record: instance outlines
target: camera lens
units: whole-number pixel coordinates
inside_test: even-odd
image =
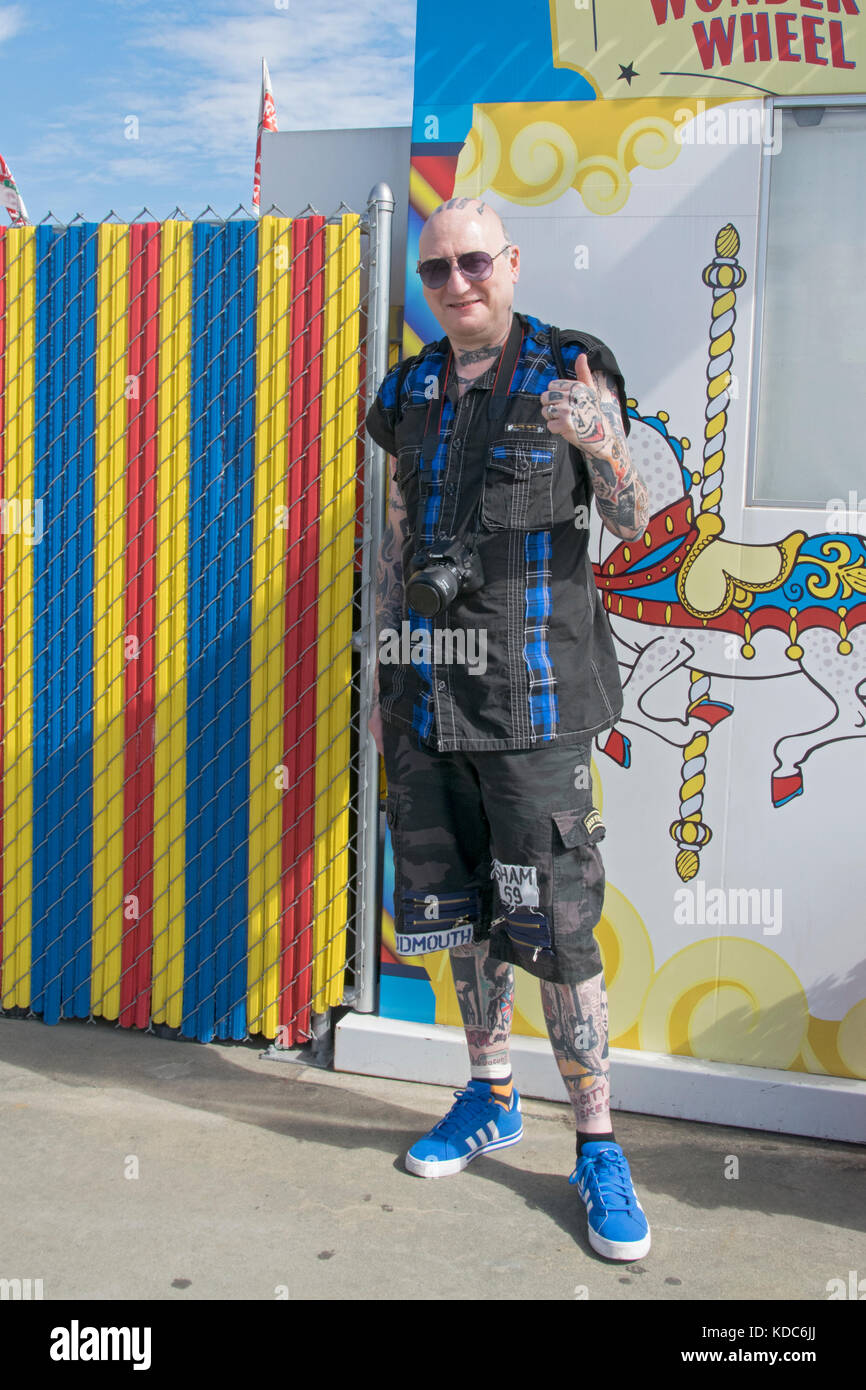
[[[434,616],[444,610],[458,594],[459,582],[451,568],[437,565],[429,567],[415,575],[408,582],[406,588],[407,601],[413,609],[421,615],[427,617]]]

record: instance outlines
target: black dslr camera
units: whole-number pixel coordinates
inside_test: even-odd
[[[406,583],[406,595],[409,605],[423,617],[431,617],[443,612],[459,593],[475,593],[483,586],[484,577],[479,556],[456,538],[442,538],[416,553],[412,560],[413,573]]]

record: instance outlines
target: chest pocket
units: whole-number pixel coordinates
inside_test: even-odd
[[[524,439],[502,438],[494,441],[489,451],[484,482],[481,517],[484,527],[489,530],[515,529],[526,531],[551,530],[554,518],[553,487],[557,442],[548,435]]]

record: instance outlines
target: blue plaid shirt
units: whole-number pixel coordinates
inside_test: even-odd
[[[622,710],[622,692],[610,626],[594,581],[588,546],[592,488],[582,453],[546,428],[538,398],[558,374],[550,343],[550,325],[515,312],[512,333],[524,336],[502,417],[491,424],[486,412],[497,363],[458,397],[453,371],[443,400],[438,400],[438,382],[450,348],[446,337],[387,373],[365,421],[370,434],[396,461],[395,474],[411,528],[402,555],[404,579],[416,550],[438,538],[457,536],[476,548],[485,579],[477,593],[460,592],[442,614],[425,619],[405,603],[400,634],[379,633],[379,684],[382,721],[414,732],[419,741],[440,751],[528,749],[548,742],[579,743],[614,724]],[[624,382],[611,350],[590,335],[562,330],[560,355],[570,376],[578,355],[585,350],[591,370],[607,370],[616,380],[626,432],[629,428]],[[434,456],[425,460],[421,448],[431,413],[439,434]]]

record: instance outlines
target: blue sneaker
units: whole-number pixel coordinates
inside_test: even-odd
[[[458,1098],[446,1116],[410,1148],[405,1159],[405,1166],[411,1173],[424,1177],[439,1177],[459,1172],[480,1153],[503,1148],[516,1143],[522,1138],[523,1130],[519,1095],[515,1087],[508,1111],[491,1097],[489,1083],[471,1079],[466,1089],[452,1093]]]
[[[633,1186],[628,1164],[619,1144],[602,1141],[584,1144],[574,1172],[568,1182],[577,1186],[579,1195],[587,1206],[589,1243],[596,1252],[610,1259],[635,1260],[648,1253],[651,1243],[649,1225]]]

